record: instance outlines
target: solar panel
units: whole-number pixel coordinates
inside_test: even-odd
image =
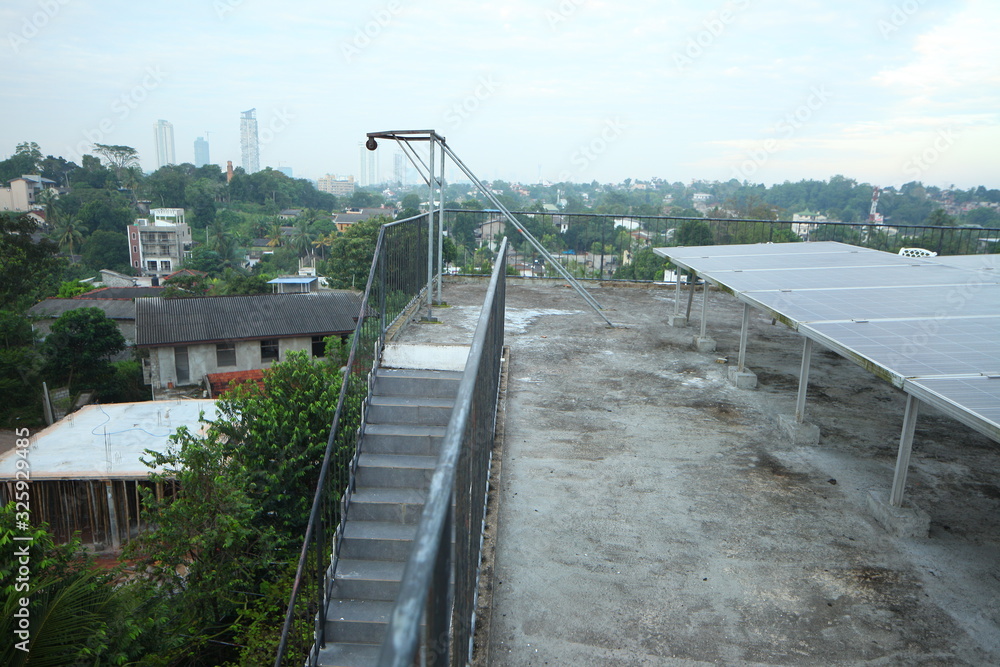
[[[858,362],[872,372],[999,440],[1000,414],[1000,256],[986,255],[916,259],[830,242],[814,243],[655,249],[658,254],[735,294],[739,299],[772,312],[806,336]]]
[[[748,292],[740,294],[741,299],[773,313],[781,313],[797,323],[858,319],[941,318],[1000,315],[1000,285],[974,285],[849,289],[828,289]]]
[[[876,372],[881,370],[891,375],[898,387],[907,378],[980,374],[984,372],[1000,374],[1000,336],[995,335],[1000,328],[1000,316],[983,318],[906,320],[881,320],[845,322],[824,322],[800,325],[799,332],[861,363]]]

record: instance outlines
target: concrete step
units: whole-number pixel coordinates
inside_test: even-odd
[[[346,642],[379,645],[382,641],[387,623],[395,605],[395,601],[359,600],[332,600],[327,608],[326,642]]]
[[[318,664],[322,667],[376,667],[380,649],[380,645],[376,644],[346,643],[328,643],[326,647],[319,650]]]
[[[354,521],[388,521],[414,525],[419,522],[427,494],[426,490],[411,488],[386,487],[380,488],[365,488],[359,486],[353,494],[345,527]]]
[[[363,600],[377,600],[395,602],[405,563],[401,561],[374,561],[345,559],[341,558],[338,562],[331,598]]]
[[[383,454],[397,454],[436,455],[440,448],[440,443],[446,430],[445,426],[412,425],[404,424],[373,424],[369,423],[365,427],[362,451],[370,453]]]
[[[353,520],[346,523],[340,554],[341,559],[361,560],[405,561],[409,556],[418,525],[393,522],[373,522]]]
[[[371,399],[367,414],[368,423],[420,424],[425,425],[446,426],[450,418],[454,404],[454,398],[438,398],[422,396],[395,396],[373,395]]]
[[[411,396],[441,398],[454,398],[457,393],[458,384],[462,376],[462,372],[450,371],[421,370],[387,369],[378,369],[373,394],[378,395]]]
[[[429,488],[429,483],[437,464],[438,457],[429,455],[386,454],[363,453],[359,456],[356,483],[356,487],[390,487],[413,488]]]

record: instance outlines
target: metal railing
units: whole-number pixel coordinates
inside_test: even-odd
[[[389,622],[378,664],[384,667],[410,667],[420,651],[421,664],[441,667],[466,665],[471,659],[484,516],[497,408],[504,333],[507,239],[503,239],[494,263],[493,272],[456,399],[409,560],[404,571],[397,602]]]
[[[384,225],[380,228],[355,330],[352,337],[339,397],[322,463],[274,664],[317,665],[319,649],[325,644],[326,613],[328,594],[335,573],[342,536],[341,520],[350,504],[358,458],[357,448],[362,431],[375,370],[379,365],[387,334],[399,318],[424,296],[426,281],[428,215],[424,214]]]
[[[635,253],[643,248],[685,245],[761,243],[766,242],[835,241],[896,253],[903,247],[920,247],[945,255],[992,253],[1000,251],[1000,228],[922,226],[858,223],[790,221],[578,213],[548,213],[517,211],[512,214],[543,241],[547,238],[546,250],[581,280],[629,279],[626,268]],[[445,227],[457,245],[461,245],[471,226],[495,220],[502,223],[498,212],[457,209],[446,209]],[[514,240],[508,263],[521,275],[532,277],[558,277],[542,265],[543,258],[529,246]],[[484,274],[489,272],[476,264],[474,248],[461,248],[456,262],[461,273]],[[550,234],[535,227],[539,223],[551,223],[556,233]],[[490,243],[491,239],[476,239],[474,245]],[[596,244],[602,252],[592,252]]]

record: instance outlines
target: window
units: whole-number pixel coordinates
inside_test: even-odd
[[[325,340],[323,336],[312,336],[312,357],[325,357]]]
[[[225,342],[223,343],[217,343],[216,345],[217,367],[232,366],[236,366],[236,357],[235,342]]]
[[[133,245],[132,248],[133,253],[138,253],[138,246]]]
[[[156,260],[150,260],[148,261],[147,262],[147,269],[150,271],[154,271],[154,273],[157,269],[157,264]]]
[[[166,271],[170,271],[171,269],[171,265],[170,261],[166,260],[160,262],[161,270]]]
[[[268,339],[260,341],[261,359],[261,363],[267,363],[277,361],[279,357],[279,341],[276,339]]]

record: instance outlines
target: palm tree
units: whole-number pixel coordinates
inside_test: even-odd
[[[71,261],[73,261],[75,248],[83,243],[83,232],[86,228],[82,221],[69,219],[63,222],[56,228],[55,232],[57,245],[63,250],[68,249]]]
[[[207,226],[206,231],[206,245],[213,250],[218,250],[227,244],[230,236],[223,222],[216,220]]]
[[[324,248],[330,248],[332,245],[336,236],[336,232],[333,231],[328,234],[320,234],[312,241],[312,245],[320,250],[321,258],[325,260],[325,253]]]
[[[35,201],[44,207],[46,222],[50,227],[54,227],[57,222],[58,211],[57,206],[57,201],[59,197],[58,191],[54,188],[45,188],[36,195]]]
[[[292,246],[298,253],[300,257],[310,253],[313,238],[313,234],[309,230],[309,221],[304,219],[298,221],[295,226],[291,241]]]
[[[280,222],[277,221],[272,224],[269,232],[267,236],[268,240],[267,247],[281,247],[283,240],[283,235]]]

